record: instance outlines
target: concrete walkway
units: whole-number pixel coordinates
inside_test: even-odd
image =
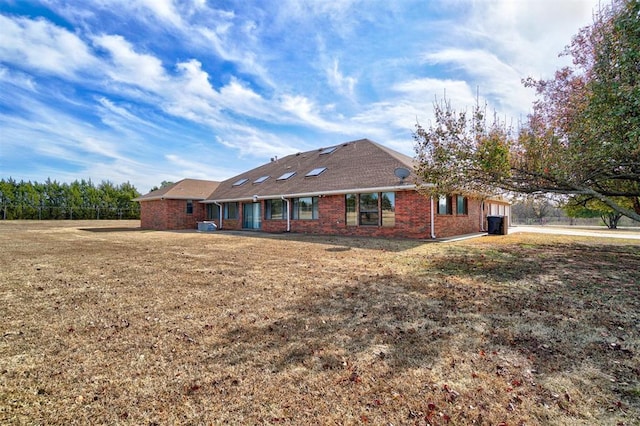
[[[615,230],[609,230],[605,228],[575,227],[548,226],[520,225],[509,227],[509,234],[521,232],[539,233],[548,234],[565,235],[582,236],[604,238],[635,239],[640,240],[640,228],[623,228]]]

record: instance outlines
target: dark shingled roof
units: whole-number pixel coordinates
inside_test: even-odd
[[[218,186],[219,182],[214,181],[191,179],[183,179],[183,180],[163,188],[151,192],[133,200],[136,201],[149,201],[163,199],[206,200]]]
[[[384,188],[406,185],[408,190],[416,181],[413,169],[414,159],[366,139],[362,139],[337,145],[335,150],[331,150],[327,147],[290,155],[263,165],[233,177],[220,183],[216,190],[208,197],[206,201],[239,200],[247,200],[257,196],[261,198],[278,198],[282,195],[299,196],[324,192],[335,192],[354,190]],[[402,182],[393,172],[399,167],[410,170],[410,175]],[[308,172],[321,168],[327,168],[316,176],[307,177]],[[278,180],[279,177],[292,172],[296,173],[288,179]],[[255,183],[266,176],[269,178],[259,183]],[[248,179],[244,183],[238,184],[244,179]]]

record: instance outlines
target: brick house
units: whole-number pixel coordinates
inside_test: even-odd
[[[184,179],[169,186],[154,191],[133,200],[140,202],[141,222],[141,228],[145,229],[162,230],[195,229],[198,222],[205,220],[206,206],[201,202],[209,197],[218,186],[219,182],[191,179]]]
[[[354,236],[396,237],[425,239],[445,237],[486,231],[486,215],[500,214],[509,217],[509,203],[503,200],[485,200],[453,194],[445,197],[430,198],[418,193],[412,158],[366,139],[362,139],[333,146],[290,155],[280,159],[275,158],[270,162],[222,182],[202,201],[204,219],[216,222],[219,229],[234,230],[259,230],[273,233],[290,232]]]

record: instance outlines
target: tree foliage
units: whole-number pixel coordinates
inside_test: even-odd
[[[534,222],[543,225],[547,222],[550,217],[558,217],[560,216],[558,207],[557,209],[558,202],[542,195],[530,195],[520,199],[516,200],[511,207],[511,211],[514,221],[520,221],[523,223],[529,223]]]
[[[592,218],[599,217],[609,229],[617,229],[618,223],[623,215],[619,212],[613,209],[599,200],[588,196],[572,196],[563,204],[563,209],[569,217],[578,218]],[[616,201],[618,204],[630,209],[633,208],[630,198],[618,198]]]
[[[159,187],[158,186],[154,186],[150,191],[151,192],[155,191],[159,189],[164,189],[162,188],[168,187],[174,184],[174,182],[168,181],[162,181]]]
[[[640,2],[636,0],[614,0],[609,6],[601,9],[590,26],[583,28],[573,39],[565,53],[573,58],[573,66],[558,70],[552,80],[525,79],[524,84],[535,89],[538,97],[529,116],[516,133],[495,119],[489,125],[486,121],[486,114],[478,104],[471,113],[454,110],[446,99],[434,105],[435,123],[427,127],[418,126],[414,135],[418,162],[417,173],[427,181],[435,184],[424,189],[432,193],[459,192],[471,191],[490,194],[499,189],[528,194],[547,193],[578,195],[597,200],[618,213],[640,221]]]
[[[139,219],[139,204],[132,200],[140,195],[136,188],[128,182],[118,185],[105,180],[96,186],[91,180],[77,180],[69,184],[49,179],[43,183],[18,181],[10,178],[0,180],[0,219]]]

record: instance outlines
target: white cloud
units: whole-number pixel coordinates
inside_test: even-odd
[[[325,132],[332,132],[350,135],[357,134],[359,130],[346,124],[326,119],[321,116],[315,103],[305,96],[299,95],[283,95],[280,99],[279,107],[293,116],[297,122],[303,125],[310,126]]]
[[[85,70],[95,64],[95,60],[85,43],[76,35],[43,19],[10,18],[0,14],[0,61],[57,75],[73,78],[78,71]]]
[[[352,118],[352,122],[357,124],[355,128],[367,129],[367,136],[386,144],[391,140],[397,139],[398,135],[405,135],[408,141],[416,123],[427,124],[433,119],[433,103],[445,97],[455,106],[462,108],[474,105],[475,99],[475,93],[466,81],[458,80],[427,78],[417,78],[396,83],[391,87],[392,91],[387,99],[370,104]]]
[[[463,70],[466,75],[470,77],[468,83],[475,84],[480,97],[488,99],[493,107],[513,115],[518,116],[527,112],[534,98],[534,94],[532,90],[525,88],[520,81],[524,76],[522,72],[502,61],[493,53],[478,49],[467,50],[457,49],[447,49],[425,55],[425,60],[432,64],[443,64],[448,65],[454,69]]]
[[[577,32],[580,27],[590,24],[594,8],[598,6],[600,0],[565,0],[561,1],[551,0],[519,1],[499,0],[497,1],[483,1],[471,4],[471,13],[465,25],[471,33],[486,39],[486,46],[491,46],[493,51],[502,57],[509,58],[520,65],[520,69],[526,73],[545,72],[544,77],[551,77],[546,72],[552,72],[558,65],[557,55]]]
[[[400,82],[392,86],[393,90],[402,95],[403,98],[410,100],[418,105],[422,106],[426,104],[431,105],[438,99],[445,97],[452,100],[455,103],[466,103],[474,102],[475,98],[474,92],[466,81],[449,79],[441,79],[425,77]]]
[[[98,46],[108,51],[112,60],[112,66],[106,71],[110,78],[117,82],[132,84],[141,88],[156,92],[162,90],[167,81],[164,69],[160,60],[152,55],[137,53],[132,45],[120,35],[103,35],[94,37],[94,43]]]
[[[33,92],[36,90],[36,84],[34,80],[30,75],[7,68],[3,66],[0,66],[0,81],[4,84],[9,84],[20,88],[26,90]],[[0,94],[0,98],[4,95]]]
[[[476,0],[431,3],[341,1],[225,2],[223,7],[204,0],[99,0],[91,3],[48,0],[43,4],[71,30],[39,18],[0,16],[0,125],[10,147],[32,144],[31,153],[57,157],[73,165],[78,174],[90,172],[113,179],[135,176],[136,184],[159,184],[172,169],[169,181],[184,177],[223,178],[250,167],[251,161],[366,136],[407,153],[416,118],[424,124],[429,121],[434,101],[446,95],[458,109],[474,105],[477,91],[502,113],[517,115],[529,109],[532,93],[519,84],[522,77],[550,77],[559,64],[557,54],[581,25],[589,23],[591,7],[599,0]],[[21,110],[22,117],[8,116],[6,104]],[[230,164],[220,173],[217,163]]]
[[[183,25],[181,16],[178,13],[175,8],[172,0],[139,0],[140,4],[147,8],[161,20],[169,22],[177,27],[181,27]]]
[[[333,62],[333,66],[327,69],[327,73],[328,81],[329,85],[335,89],[338,94],[349,97],[349,98],[353,98],[355,85],[357,84],[357,79],[354,77],[345,77],[339,69],[339,62],[336,58]]]

